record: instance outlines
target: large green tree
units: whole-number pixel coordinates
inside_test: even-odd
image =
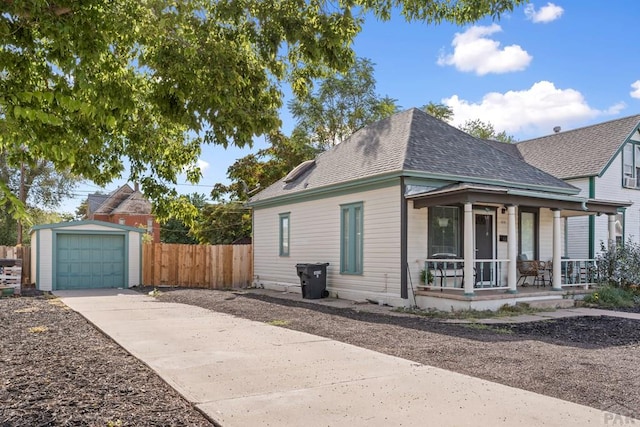
[[[374,64],[368,59],[357,59],[352,67],[345,72],[332,74],[321,80],[316,91],[294,98],[288,105],[290,111],[297,121],[296,130],[306,136],[314,147],[323,150],[341,142],[354,132],[368,124],[393,114],[398,108],[394,99],[379,96],[375,91]]]
[[[191,244],[197,244],[198,240],[192,231],[192,228],[180,220],[175,218],[172,218],[161,225],[160,232],[160,240],[164,243]],[[200,216],[206,206],[207,206],[204,195],[196,193],[188,196],[189,201],[198,211]]]
[[[361,127],[392,114],[398,109],[393,99],[376,95],[373,64],[367,59],[359,59],[346,72],[333,74],[316,82],[317,90],[297,98],[289,104],[290,110],[298,120],[298,124],[289,137],[277,132],[271,134],[268,139],[269,147],[237,160],[228,170],[227,176],[231,181],[231,185],[217,184],[211,195],[221,203],[209,208],[204,215],[206,225],[199,224],[199,230],[207,230],[194,232],[201,242],[214,242],[214,231],[225,237],[223,242],[234,241],[233,237],[243,237],[250,233],[250,217],[247,211],[239,208],[238,202],[246,200],[252,192],[268,186],[280,179],[302,162],[313,158],[320,152],[339,142]]]
[[[454,115],[453,110],[451,107],[441,103],[435,103],[431,101],[427,104],[422,106],[422,110],[434,117],[444,121],[448,122],[452,120]]]
[[[229,203],[211,204],[206,206],[202,211],[197,222],[191,229],[191,234],[196,237],[199,243],[216,245],[223,244],[230,244],[240,238],[251,236],[251,211],[239,202],[227,202]]]
[[[344,70],[354,61],[350,45],[359,31],[365,14],[372,12],[378,17],[387,20],[396,9],[408,20],[436,23],[443,21],[464,24],[488,16],[496,18],[527,0],[435,0],[431,1],[359,0],[332,2],[321,0],[219,0],[98,0],[92,1],[0,0],[0,153],[15,167],[19,151],[31,160],[49,159],[58,171],[66,171],[104,186],[129,168],[128,180],[140,182],[146,196],[153,200],[157,215],[164,217],[170,213],[186,219],[196,211],[179,207],[189,199],[178,197],[172,185],[182,173],[193,183],[201,176],[196,164],[201,143],[246,145],[257,135],[275,131],[280,125],[278,111],[282,104],[281,82],[288,80],[296,94],[303,96],[312,79],[328,68]],[[0,182],[0,204],[9,206],[15,216],[24,215],[24,207],[4,182]]]
[[[7,157],[0,157],[0,181],[6,185],[12,196],[24,203],[30,218],[26,223],[19,222],[11,213],[11,203],[6,199],[0,205],[0,245],[13,245],[24,242],[28,237],[28,225],[38,224],[56,217],[51,214],[65,198],[70,197],[78,181],[76,177],[65,171],[61,172],[56,171],[52,162],[43,160],[26,161],[18,159],[19,166],[15,167],[11,165]]]
[[[485,139],[494,140],[506,143],[513,143],[517,141],[512,135],[508,135],[505,131],[497,132],[494,127],[490,122],[485,122],[479,119],[468,120],[459,128],[463,131],[478,138]]]
[[[237,160],[228,170],[227,175],[231,181],[230,185],[216,184],[212,196],[218,200],[246,200],[251,190],[267,187],[283,177],[301,162],[311,159],[321,152],[346,138],[353,132],[366,125],[393,114],[398,108],[391,98],[378,95],[375,90],[376,83],[372,61],[365,59],[357,59],[352,66],[344,73],[337,72],[315,82],[316,91],[297,97],[287,105],[298,122],[291,135],[287,137],[277,131],[268,136],[269,147]]]

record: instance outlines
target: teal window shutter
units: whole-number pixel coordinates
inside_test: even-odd
[[[289,256],[290,252],[290,213],[289,212],[285,213],[281,213],[279,216],[279,256]]]
[[[362,274],[363,270],[363,204],[360,202],[346,205],[341,205],[341,273],[348,274]]]

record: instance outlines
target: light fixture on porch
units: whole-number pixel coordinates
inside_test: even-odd
[[[439,227],[444,228],[448,226],[449,224],[449,218],[444,217],[440,217],[437,219],[438,225]]]

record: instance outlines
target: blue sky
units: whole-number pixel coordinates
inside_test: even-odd
[[[520,140],[546,135],[557,125],[566,130],[640,113],[640,38],[637,33],[640,4],[637,0],[611,1],[558,0],[553,2],[532,2],[493,22],[489,19],[462,27],[444,24],[438,26],[405,22],[399,15],[386,22],[368,19],[354,46],[357,56],[371,59],[375,64],[375,75],[378,94],[393,97],[403,109],[421,106],[431,101],[447,104],[454,110],[453,125],[458,126],[473,118],[492,123],[498,132],[504,131]],[[216,182],[226,182],[226,170],[236,159],[266,146],[259,138],[252,148],[241,149],[204,146],[201,158],[202,180],[199,186],[182,185],[177,187],[181,193],[208,193]],[[86,184],[78,187],[75,198],[65,201],[61,211],[73,212],[89,192],[98,191],[98,187]],[[285,107],[282,112],[283,131],[289,135],[295,124]],[[123,181],[117,181],[101,190],[108,192],[122,185]]]

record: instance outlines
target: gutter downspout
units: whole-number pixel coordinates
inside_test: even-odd
[[[407,248],[408,234],[408,217],[407,206],[408,202],[405,197],[405,178],[401,175],[400,180],[400,237],[401,252],[400,250],[400,261],[401,299],[408,299],[407,275],[408,265],[408,252]]]
[[[595,241],[595,219],[594,215],[588,215],[588,232],[589,240],[588,255],[589,260],[595,258],[595,247],[594,249]],[[589,199],[595,199],[595,177],[590,175],[589,180]]]

